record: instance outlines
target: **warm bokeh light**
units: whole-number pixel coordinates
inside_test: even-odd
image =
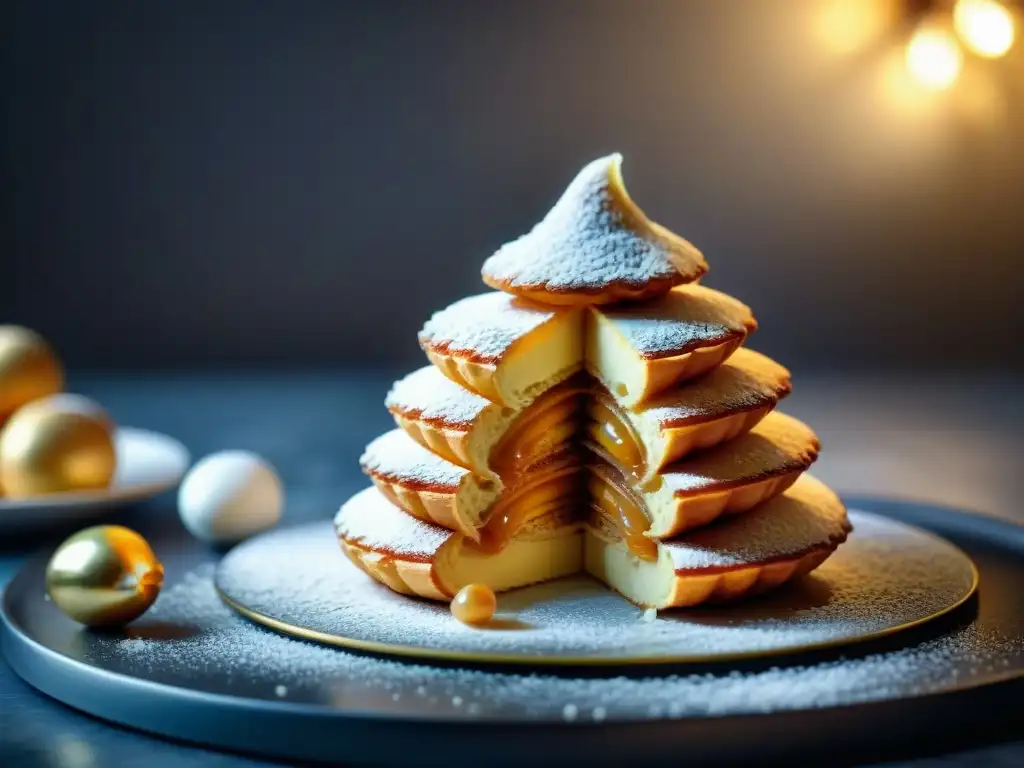
[[[812,18],[815,35],[827,51],[840,56],[857,53],[872,46],[890,29],[899,17],[899,4],[894,0],[824,0],[816,9]]]
[[[947,88],[953,84],[959,75],[962,67],[962,56],[959,46],[951,33],[941,28],[933,26],[924,26],[915,32],[907,47],[905,60],[909,70],[919,82],[930,88],[938,90]]]
[[[972,51],[983,57],[994,58],[1005,55],[1013,44],[1015,35],[1014,20],[1009,10],[1004,6],[994,0],[958,0],[954,8],[953,18],[956,31]]]
[[[972,66],[966,61],[951,107],[960,124],[975,131],[980,131],[991,136],[1003,131],[1007,126],[1007,120],[1010,115],[1010,104],[1006,90],[1000,87],[1000,82],[982,67]]]

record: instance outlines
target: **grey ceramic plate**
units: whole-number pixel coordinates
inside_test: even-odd
[[[117,466],[114,479],[110,487],[101,491],[71,492],[24,499],[0,499],[0,535],[10,536],[59,523],[78,520],[85,521],[118,506],[151,498],[175,486],[189,466],[189,453],[181,443],[169,436],[141,429],[123,427],[118,429],[115,439]]]
[[[9,586],[3,602],[2,649],[14,670],[42,692],[98,717],[172,738],[291,760],[322,760],[336,763],[453,764],[453,754],[497,764],[556,762],[620,763],[624,761],[690,763],[801,758],[831,765],[891,757],[905,747],[920,754],[956,735],[982,740],[1018,726],[1024,663],[1024,528],[937,507],[879,500],[849,500],[852,509],[881,513],[937,532],[964,550],[980,570],[979,595],[946,616],[882,638],[840,647],[751,660],[636,667],[534,669],[409,662],[297,640],[253,624],[224,606],[214,588],[209,554],[186,539],[164,541],[161,548],[169,584],[151,612],[123,633],[96,633],[75,626],[44,599],[45,555],[28,563]]]

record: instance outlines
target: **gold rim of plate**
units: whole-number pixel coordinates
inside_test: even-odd
[[[495,652],[465,651],[396,644],[332,634],[293,625],[240,604],[227,595],[214,580],[214,587],[221,600],[230,608],[251,621],[297,638],[344,649],[430,661],[448,661],[540,667],[615,667],[681,664],[705,664],[749,660],[807,653],[876,640],[929,623],[958,609],[976,594],[981,578],[974,561],[961,548],[935,533],[897,520],[899,524],[955,549],[970,567],[971,583],[961,598],[931,614],[903,623],[859,635],[832,639],[813,643],[762,650],[739,651],[716,654],[669,654],[621,657],[599,656],[530,656]]]

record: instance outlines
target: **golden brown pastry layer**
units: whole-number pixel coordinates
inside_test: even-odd
[[[774,410],[791,389],[788,370],[742,345],[758,324],[745,303],[696,283],[708,267],[695,246],[648,219],[624,190],[618,154],[584,167],[546,217],[531,232],[499,249],[483,266],[484,282],[502,291],[467,297],[432,315],[418,336],[431,365],[395,382],[386,403],[399,428],[370,443],[360,463],[376,487],[348,501],[335,519],[344,550],[357,565],[397,591],[440,599],[474,580],[501,590],[579,570],[584,564],[637,603],[654,606],[690,605],[708,600],[733,599],[777,584],[820,563],[846,535],[845,512],[827,489],[802,474],[818,456],[818,440],[807,426]],[[814,521],[834,522],[829,536],[814,538]],[[740,551],[736,530],[758,546]]]
[[[463,299],[434,314],[419,333],[419,341],[429,360],[453,381],[495,403],[518,408],[524,407],[540,394],[582,368],[582,316],[578,310],[558,310],[501,293],[491,292]]]
[[[792,389],[788,370],[763,355],[741,347],[723,364],[704,376],[676,387],[635,410],[625,408],[605,389],[597,387],[588,404],[587,437],[598,445],[638,482],[643,483],[664,467],[696,450],[708,448],[732,439],[756,426]]]
[[[537,518],[496,555],[482,550],[460,533],[411,517],[372,487],[359,492],[343,505],[335,518],[335,528],[343,551],[350,560],[369,575],[397,592],[437,600],[450,600],[461,587],[471,583],[485,583],[497,592],[574,573],[582,569],[582,544],[580,527],[555,514]]]
[[[560,453],[546,455],[521,474],[505,476],[504,481],[478,476],[432,452],[413,440],[403,430],[395,429],[369,443],[360,461],[363,470],[385,496],[412,516],[464,534],[491,552],[499,551],[520,527],[540,515],[579,507],[581,461],[575,450],[568,448]]]
[[[758,326],[749,307],[730,296],[699,285],[683,285],[650,302],[589,309],[587,315],[585,351],[587,369],[626,408],[637,408],[674,385],[700,376],[726,361]]]
[[[667,539],[711,523],[720,517],[745,512],[783,492],[816,460],[820,445],[813,431],[800,421],[777,412],[768,415],[749,432],[714,448],[700,452],[667,467],[643,485],[632,480],[600,446],[591,444],[591,450],[598,460],[589,465],[588,489],[592,507],[607,517],[620,530],[620,537],[630,545],[637,556],[651,559],[655,550],[649,541]]]
[[[845,540],[851,528],[840,500],[820,482],[806,475],[787,492],[748,514],[657,545],[658,556],[652,563],[636,558],[618,537],[615,528],[600,516],[593,518],[584,539],[578,526],[556,515],[538,519],[533,527],[523,530],[497,555],[482,552],[461,534],[412,518],[371,487],[357,494],[344,505],[334,520],[343,551],[359,568],[397,592],[446,601],[467,583],[484,583],[499,591],[575,573],[584,568],[637,604],[660,609],[739,599],[777,586],[818,566]]]
[[[521,410],[499,405],[456,384],[434,367],[426,367],[395,383],[385,402],[398,425],[415,440],[440,456],[477,474],[491,478],[521,474],[531,465],[550,455],[562,452],[574,441],[581,416],[582,396],[589,391],[590,385],[583,374],[578,374],[546,391]]]
[[[654,560],[643,560],[632,553],[615,526],[599,514],[592,519],[586,543],[586,563],[588,571],[637,604],[660,609],[734,600],[765,591],[819,566],[847,537],[851,529],[844,506],[832,491],[810,475],[803,475],[789,490],[741,516],[721,521],[671,540],[658,543]]]
[[[420,333],[420,343],[432,363],[450,380],[494,403],[520,408],[585,366],[625,407],[635,408],[678,383],[700,376],[726,361],[757,326],[749,307],[730,297],[699,285],[682,285],[653,301],[638,305],[616,305],[583,311],[544,306],[500,293],[482,294],[459,301],[433,315]]]
[[[591,162],[578,174],[549,213],[529,233],[503,246],[485,262],[482,272],[484,282],[494,288],[551,305],[582,305],[646,299],[660,295],[679,284],[695,280],[708,270],[702,254],[691,243],[648,219],[629,197],[621,176],[621,155],[614,154]]]

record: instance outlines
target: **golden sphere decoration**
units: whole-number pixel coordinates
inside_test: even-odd
[[[60,392],[63,386],[63,372],[56,355],[44,339],[32,330],[17,325],[0,325],[0,425],[22,406],[36,399]]]
[[[77,395],[60,394],[36,400],[20,408],[7,422],[0,433],[0,487],[5,497],[22,498],[71,491],[94,490],[108,487],[113,477],[116,464],[114,441],[114,424],[104,409],[89,399]]]
[[[164,576],[163,567],[144,538],[128,528],[114,525],[89,527],[68,538],[56,551],[49,562],[46,572],[46,585],[49,596],[61,611],[77,622],[92,627],[109,627],[123,625],[139,617],[152,605],[161,590]]]
[[[492,619],[497,607],[497,600],[495,594],[491,588],[483,584],[471,584],[462,588],[456,595],[450,605],[451,614],[459,621],[466,624],[484,624]]]

